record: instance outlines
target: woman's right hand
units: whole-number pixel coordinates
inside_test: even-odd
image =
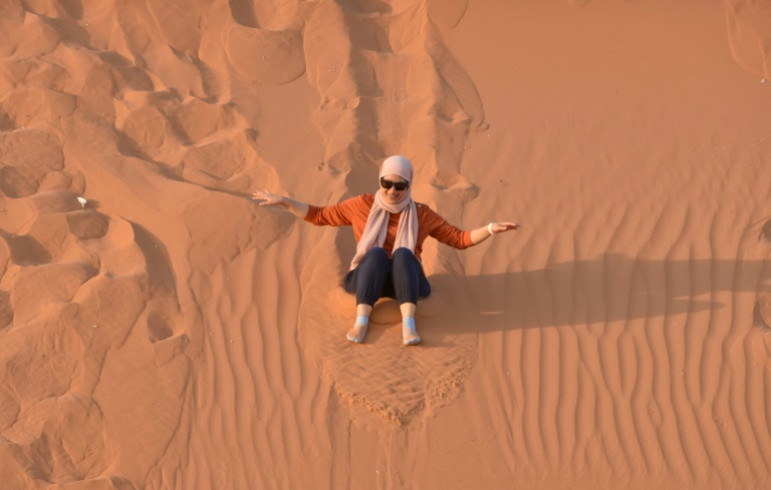
[[[266,190],[257,191],[252,194],[252,200],[256,201],[259,206],[268,206],[285,205],[284,201],[284,197],[279,195],[274,194]]]
[[[257,191],[252,194],[252,200],[256,201],[260,207],[273,206],[282,206],[298,218],[304,219],[307,215],[309,211],[309,205],[281,195],[274,194],[266,190]]]

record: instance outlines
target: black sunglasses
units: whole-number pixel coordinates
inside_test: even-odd
[[[380,180],[380,184],[384,189],[388,190],[392,187],[398,191],[403,191],[409,187],[409,182],[395,182],[381,178]]]

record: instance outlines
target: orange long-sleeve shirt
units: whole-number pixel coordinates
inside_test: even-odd
[[[374,194],[363,194],[343,201],[337,204],[323,207],[309,206],[309,210],[305,220],[315,225],[344,226],[351,225],[357,244],[364,231],[369,213],[374,200]],[[418,237],[415,250],[416,258],[421,259],[422,245],[426,237],[430,236],[445,244],[458,249],[468,248],[472,245],[471,232],[462,230],[450,224],[426,205],[416,202],[416,206],[418,218]],[[384,248],[390,256],[392,252],[400,214],[390,214]]]

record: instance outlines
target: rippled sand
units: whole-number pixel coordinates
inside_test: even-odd
[[[771,487],[771,19],[771,7],[750,0],[700,1],[557,0],[525,2],[445,0],[340,1],[194,0],[190,1],[4,0],[0,4],[0,405],[0,479],[4,488],[118,489],[393,488],[694,489]],[[399,310],[393,300],[377,303],[366,343],[352,346],[344,337],[354,318],[354,301],[339,285],[354,249],[350,229],[314,228],[284,212],[254,206],[248,196],[262,188],[322,206],[375,188],[379,161],[394,152],[408,156],[417,167],[413,195],[458,226],[472,229],[493,220],[516,220],[524,227],[462,252],[428,241],[422,258],[434,292],[418,309],[419,347],[401,347]]]

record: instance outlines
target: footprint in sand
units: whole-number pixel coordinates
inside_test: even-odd
[[[13,198],[27,197],[36,193],[44,177],[50,172],[62,169],[64,160],[60,145],[54,136],[47,132],[36,130],[22,130],[0,135],[0,188],[6,196]]]
[[[16,168],[11,166],[0,168],[0,190],[7,196],[13,198],[25,197],[34,194],[38,189],[38,183],[34,180],[28,178]]]
[[[252,83],[263,85],[280,85],[296,79],[305,72],[305,60],[303,50],[302,39],[299,33],[291,31],[271,31],[234,24],[226,31],[224,36],[227,55],[236,72]]]

